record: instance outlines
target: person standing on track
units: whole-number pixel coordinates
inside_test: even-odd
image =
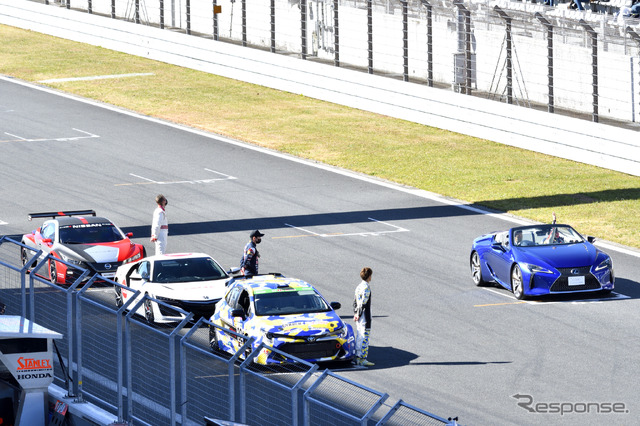
[[[258,260],[260,255],[257,249],[257,244],[261,243],[261,237],[265,235],[258,230],[254,230],[250,235],[250,242],[245,245],[241,262],[241,274],[245,276],[258,275]]]
[[[150,241],[155,243],[155,255],[165,254],[168,235],[168,222],[165,209],[168,202],[165,196],[159,193],[156,197],[157,208],[154,210],[151,229],[151,236]]]
[[[369,341],[371,326],[371,294],[370,283],[372,276],[372,269],[368,267],[364,267],[360,272],[360,276],[362,280],[355,290],[354,311],[354,320],[356,323],[356,364],[367,367],[375,365],[367,359],[368,355]]]

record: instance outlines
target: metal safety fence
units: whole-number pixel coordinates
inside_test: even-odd
[[[568,10],[566,1],[550,7],[539,1],[493,0],[250,0],[36,0],[115,19],[119,19],[272,52],[380,75],[526,107],[578,115],[599,122],[601,117],[631,123],[640,121],[640,53],[640,20],[621,13],[613,3],[591,2],[589,11]]]
[[[64,336],[55,343],[54,366],[54,383],[63,388],[68,396],[80,401],[87,401],[117,416],[122,423],[155,425],[204,425],[207,418],[253,425],[360,425],[457,424],[455,420],[446,419],[399,401],[394,406],[386,405],[388,395],[344,378],[329,370],[319,371],[319,367],[264,345],[251,351],[251,338],[223,329],[243,343],[235,354],[211,350],[210,331],[217,326],[202,318],[195,321],[192,314],[137,292],[124,303],[120,296],[123,285],[97,275],[90,276],[87,271],[56,257],[31,248],[4,235],[0,240],[0,301],[4,306],[4,314],[21,316]],[[176,325],[151,324],[136,312],[149,300],[184,314],[186,319]],[[50,272],[63,262],[78,278],[71,284],[62,286],[52,282]],[[294,362],[272,365],[260,365],[252,361],[264,348],[273,351]]]

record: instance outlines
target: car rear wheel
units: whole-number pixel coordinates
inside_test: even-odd
[[[517,265],[515,265],[512,270],[511,277],[511,285],[513,293],[516,299],[520,300],[524,299],[524,289],[521,268]]]
[[[153,301],[152,303],[151,299],[146,299],[144,303],[144,312],[145,318],[148,323],[153,324],[155,320],[152,305]]]
[[[476,286],[481,286],[486,283],[482,276],[482,269],[479,254],[475,250],[472,254],[470,261],[470,266],[473,280]]]

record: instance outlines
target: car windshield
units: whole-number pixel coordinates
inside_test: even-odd
[[[120,241],[125,238],[116,226],[109,222],[97,223],[70,225],[60,226],[59,233],[59,241],[63,244],[87,244],[104,243]]]
[[[155,262],[153,269],[153,282],[164,283],[173,283],[214,280],[228,277],[221,267],[212,258],[204,257],[198,258],[189,258],[161,260]]]
[[[308,313],[323,312],[330,310],[330,308],[324,300],[312,289],[297,290],[278,291],[272,291],[257,293],[254,294],[254,298],[256,311],[256,315],[260,316],[279,315]]]
[[[518,247],[535,246],[542,246],[581,243],[584,242],[584,238],[576,231],[572,227],[565,225],[541,225],[539,226],[513,229],[513,245]]]

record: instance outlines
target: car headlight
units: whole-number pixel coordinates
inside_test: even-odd
[[[335,330],[330,334],[333,335],[343,338],[347,337],[348,331],[347,332],[347,327],[343,325],[343,326]]]
[[[612,263],[610,258],[608,258],[601,262],[595,269],[595,271],[600,271],[605,269],[609,269],[612,267]]]
[[[532,264],[525,264],[527,268],[528,269],[533,273],[540,273],[553,274],[553,271],[550,270],[540,266]]]
[[[87,264],[84,262],[80,260],[73,258],[61,253],[61,258],[66,262],[73,265],[83,268],[87,269]]]

